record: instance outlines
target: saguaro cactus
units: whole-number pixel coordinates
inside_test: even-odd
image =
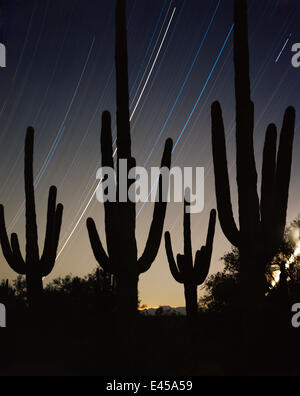
[[[275,255],[283,239],[286,217],[292,158],[292,154],[295,123],[295,111],[293,107],[288,107],[285,113],[280,138],[278,152],[276,153],[277,132],[274,123],[268,126],[266,134],[263,155],[261,192],[260,201],[257,192],[257,175],[253,143],[254,121],[254,105],[251,100],[249,69],[247,0],[235,0],[234,62],[235,68],[236,120],[236,144],[237,150],[236,161],[239,213],[239,230],[234,220],[231,201],[226,153],[225,136],[221,107],[218,101],[212,104],[212,139],[217,205],[220,223],[223,231],[228,240],[239,249],[241,264],[241,289],[245,299],[251,304],[262,300],[265,294],[265,275],[266,265]]]
[[[27,290],[28,300],[31,307],[39,305],[41,296],[43,291],[43,285],[42,278],[48,275],[54,267],[62,219],[63,206],[59,203],[56,207],[56,200],[57,190],[55,186],[51,186],[49,192],[46,231],[43,254],[39,258],[38,236],[36,218],[33,173],[33,159],[34,131],[30,126],[27,130],[25,145],[25,205],[26,227],[26,257],[24,261],[21,253],[17,234],[13,233],[9,242],[4,215],[4,207],[0,204],[0,238],[3,254],[11,268],[20,275],[26,275]]]
[[[166,209],[166,203],[159,199],[155,204],[153,218],[147,243],[144,252],[141,257],[137,259],[137,247],[135,235],[136,219],[136,212],[135,203],[129,202],[120,202],[119,197],[120,160],[127,160],[128,171],[135,166],[135,160],[131,155],[130,119],[129,114],[127,37],[126,28],[126,5],[125,0],[117,0],[116,13],[116,46],[115,51],[117,90],[117,179],[115,188],[117,192],[117,202],[105,202],[105,227],[108,255],[104,250],[93,219],[89,218],[87,224],[91,245],[96,259],[104,270],[113,274],[116,281],[116,288],[117,310],[122,317],[128,317],[133,315],[137,312],[138,296],[137,288],[139,275],[149,269],[157,254],[161,240]],[[110,113],[104,112],[102,118],[101,144],[102,160],[102,166],[114,168]],[[161,165],[170,169],[172,145],[172,140],[168,138],[166,142]],[[159,188],[163,181],[160,177]]]
[[[175,261],[172,249],[170,233],[168,232],[165,233],[165,246],[171,273],[176,281],[184,285],[184,289],[186,304],[186,312],[189,317],[193,317],[197,314],[198,308],[197,291],[197,287],[203,283],[204,283],[209,271],[213,246],[216,218],[216,210],[211,210],[206,242],[206,245],[196,252],[194,263],[193,264],[193,259],[191,239],[190,213],[187,213],[186,209],[188,204],[185,200],[184,207],[184,255],[178,254],[177,257],[177,265]]]

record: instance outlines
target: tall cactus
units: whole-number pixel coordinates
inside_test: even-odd
[[[245,299],[250,303],[261,301],[265,293],[265,271],[267,262],[273,258],[282,242],[286,220],[286,216],[291,169],[293,143],[295,124],[295,109],[288,106],[284,116],[278,151],[276,154],[277,129],[273,123],[268,126],[266,134],[263,155],[261,192],[260,201],[257,192],[257,174],[255,161],[253,141],[254,123],[254,105],[251,99],[249,69],[248,27],[247,8],[247,0],[235,0],[234,60],[235,70],[236,120],[236,145],[237,149],[236,160],[239,213],[239,231],[234,219],[231,201],[226,153],[225,136],[221,107],[218,101],[212,104],[212,141],[217,205],[221,227],[228,240],[239,249],[241,264],[241,289]]]
[[[87,219],[87,225],[90,241],[96,260],[105,271],[114,274],[116,283],[117,312],[123,316],[133,316],[137,312],[138,296],[137,288],[139,275],[149,269],[157,254],[161,240],[166,209],[166,203],[159,200],[155,203],[153,218],[145,249],[141,257],[137,259],[137,246],[135,234],[136,220],[136,211],[135,204],[131,202],[120,202],[117,197],[117,203],[105,202],[105,227],[108,255],[104,250],[93,219]],[[126,29],[126,0],[117,0],[116,11],[116,37],[115,56],[117,91],[117,172],[116,191],[119,198],[119,181],[120,171],[119,166],[120,160],[127,160],[128,172],[135,166],[135,160],[131,154],[130,120],[129,109],[127,36]],[[102,116],[101,144],[102,166],[114,168],[110,112],[104,112]],[[172,139],[167,139],[161,163],[162,167],[170,168],[172,145]],[[160,193],[162,180],[160,176],[159,185]]]
[[[51,186],[49,192],[46,231],[43,254],[39,258],[38,236],[36,220],[36,215],[34,191],[33,166],[34,128],[28,127],[25,142],[25,205],[26,227],[26,257],[24,261],[21,253],[17,234],[13,233],[9,242],[4,215],[4,207],[0,204],[0,238],[3,254],[9,265],[18,274],[26,276],[28,302],[32,308],[40,305],[40,300],[43,290],[43,285],[42,278],[50,274],[54,266],[61,227],[63,207],[61,204],[56,205],[56,200],[57,190],[55,186]]]
[[[184,255],[178,254],[177,257],[177,266],[175,261],[172,249],[170,233],[168,232],[165,233],[165,246],[171,273],[176,281],[184,285],[184,289],[186,304],[186,312],[189,317],[193,317],[197,314],[198,308],[197,291],[197,287],[203,283],[204,283],[209,271],[213,246],[216,218],[216,210],[211,210],[206,242],[206,245],[196,252],[195,259],[193,265],[193,258],[191,240],[191,236],[190,213],[187,213],[186,209],[188,204],[185,200],[184,207]]]

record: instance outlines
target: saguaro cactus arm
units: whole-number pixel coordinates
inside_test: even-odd
[[[159,177],[159,183],[158,198],[155,204],[154,210],[153,217],[145,249],[142,255],[138,261],[139,273],[143,273],[147,271],[151,266],[156,256],[160,246],[162,235],[167,203],[167,197],[163,197],[162,176]],[[171,161],[171,155],[172,151],[173,143],[171,139],[167,139],[165,146],[163,155],[161,163],[161,168],[167,167],[166,168],[170,169]],[[165,193],[167,194],[168,188],[164,188]]]
[[[286,219],[286,215],[288,200],[288,196],[291,172],[293,145],[295,126],[295,120],[296,116],[294,107],[288,107],[284,114],[284,118],[280,136],[279,148],[278,149],[275,185],[278,205],[276,209],[276,216],[278,216],[278,222],[281,229],[281,234],[283,235]]]
[[[175,280],[179,283],[183,283],[184,281],[179,271],[175,261],[172,249],[170,233],[166,231],[165,236],[165,246],[168,260],[171,273]]]
[[[186,266],[191,270],[193,269],[193,257],[192,250],[191,233],[191,229],[190,212],[186,210],[189,205],[185,198],[184,203],[184,223],[183,227],[184,231],[184,254],[186,262]],[[189,189],[185,192],[187,195],[188,201],[191,201],[190,200],[190,191]]]
[[[92,249],[95,257],[98,262],[103,269],[108,272],[113,273],[113,268],[105,251],[102,244],[98,233],[96,227],[94,220],[92,218],[88,218],[87,221],[87,227],[89,235],[89,237]]]
[[[3,254],[5,258],[12,270],[21,275],[25,275],[26,271],[26,266],[21,254],[17,235],[12,233],[11,240],[11,244],[10,244],[6,228],[4,213],[4,209],[3,205],[0,205],[0,238]]]
[[[16,261],[20,263],[22,266],[25,265],[24,260],[23,260],[20,248],[18,237],[16,233],[13,233],[11,236],[11,243],[12,251],[15,257]]]
[[[55,262],[61,227],[63,210],[63,206],[59,203],[56,207],[56,200],[57,190],[55,186],[51,186],[49,192],[48,202],[47,221],[46,232],[45,237],[44,248],[42,256],[40,262],[40,268],[42,276],[48,276],[51,272],[54,266]]]
[[[216,218],[216,212],[213,208],[210,213],[210,217],[206,241],[206,245],[201,247],[200,251],[197,251],[195,259],[194,269],[195,275],[196,280],[198,285],[202,284],[205,280],[209,272],[211,260],[215,230]]]
[[[62,204],[58,204],[56,209],[55,216],[54,234],[53,251],[54,256],[56,256],[60,233],[62,222],[63,209],[63,205]]]
[[[272,210],[272,206],[274,203],[272,199],[273,197],[275,184],[276,162],[276,152],[277,130],[275,124],[270,124],[267,129],[263,153],[262,179],[261,188],[261,219],[263,224],[268,224],[273,221]]]
[[[213,247],[213,243],[215,231],[216,217],[216,210],[214,209],[212,209],[210,213],[210,217],[209,222],[207,236],[206,241],[206,245],[205,245],[208,251],[209,255],[208,257],[210,261]]]
[[[215,174],[215,183],[217,206],[220,224],[224,234],[232,245],[238,247],[240,242],[240,235],[234,219],[231,201],[230,186],[229,182],[228,169],[226,150],[225,135],[222,112],[219,102],[215,102],[212,106],[212,138],[213,158]]]
[[[198,286],[202,284],[205,280],[209,272],[210,265],[210,261],[207,260],[207,250],[205,246],[202,246],[200,250],[197,251],[195,256],[194,273],[194,278]]]

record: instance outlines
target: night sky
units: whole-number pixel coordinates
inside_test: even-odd
[[[64,204],[64,216],[57,260],[53,272],[45,281],[68,274],[84,276],[97,267],[90,245],[85,222],[88,216],[95,218],[101,238],[105,241],[103,205],[98,202],[93,194],[97,185],[96,171],[100,164],[100,125],[102,111],[110,110],[115,121],[114,28],[114,0],[1,0],[0,41],[6,45],[8,67],[0,69],[0,200],[5,206],[6,222],[10,232],[18,232],[23,253],[25,245],[23,157],[26,127],[32,125],[35,129],[35,152],[34,161],[37,214],[41,251],[43,247],[48,190],[52,183],[58,187],[58,201]],[[235,114],[232,28],[233,22],[233,0],[127,0],[132,149],[138,165],[159,166],[165,139],[170,136],[176,145],[171,166],[200,166],[205,168],[205,211],[192,216],[192,237],[194,253],[205,242],[209,212],[215,206],[214,177],[212,163],[210,109],[212,101],[219,100],[223,108],[234,211],[237,215],[235,156]],[[265,131],[268,124],[274,121],[280,128],[285,108],[290,104],[297,108],[300,101],[300,70],[292,67],[292,45],[300,41],[300,4],[298,0],[249,0],[249,30],[252,95],[256,107],[255,118],[255,145],[258,175],[260,176],[262,152]],[[175,282],[170,274],[163,241],[159,253],[150,270],[140,277],[139,287],[142,304],[184,306],[183,287]],[[300,213],[300,116],[297,116],[296,133],[288,215],[288,223]],[[183,250],[183,204],[173,203],[168,206],[165,227],[171,233],[175,255]],[[140,210],[142,205],[136,205],[138,214],[136,235],[140,255],[144,248],[152,216],[153,204],[148,203]],[[213,256],[210,274],[222,269],[221,257],[230,247],[217,222]],[[0,278],[14,279],[16,276],[0,253]]]

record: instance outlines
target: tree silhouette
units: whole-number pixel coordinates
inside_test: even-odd
[[[115,286],[115,279],[114,275],[102,269],[98,268],[97,267],[95,274],[98,286],[98,289],[104,292],[108,291],[110,292],[114,292]]]
[[[187,213],[186,209],[188,205],[185,199],[184,206],[184,255],[178,254],[177,257],[177,266],[175,261],[172,249],[170,233],[168,232],[165,233],[165,245],[171,273],[176,281],[184,285],[185,298],[186,302],[186,310],[188,317],[195,317],[198,310],[197,291],[197,287],[204,282],[208,274],[210,266],[213,245],[216,217],[216,210],[211,210],[207,236],[206,245],[201,247],[196,253],[194,264],[193,263],[193,258],[191,240],[191,236],[190,213]]]
[[[44,249],[41,257],[39,256],[38,237],[34,191],[33,168],[34,129],[30,126],[27,130],[25,145],[25,205],[26,227],[26,257],[24,261],[21,253],[17,234],[13,233],[9,242],[4,215],[4,207],[0,204],[0,238],[3,254],[9,265],[14,271],[21,275],[26,275],[27,295],[29,304],[33,308],[40,306],[43,289],[43,283],[42,278],[50,274],[54,266],[61,227],[63,207],[61,204],[56,205],[56,200],[57,190],[55,186],[51,186],[49,192],[46,231]]]
[[[151,227],[145,249],[141,257],[137,259],[137,247],[135,234],[136,220],[136,212],[135,203],[129,202],[120,202],[118,197],[116,202],[105,202],[105,227],[108,255],[105,251],[101,242],[93,219],[89,218],[87,224],[91,245],[96,259],[105,271],[113,274],[116,282],[116,288],[117,310],[120,315],[127,320],[136,314],[138,302],[138,292],[137,288],[139,275],[149,269],[157,254],[161,240],[166,209],[166,202],[162,202],[162,177],[159,181],[159,192],[160,198],[155,205]],[[131,153],[130,119],[129,111],[128,74],[128,65],[126,19],[126,0],[117,0],[116,11],[116,31],[115,58],[117,89],[117,167],[116,171],[117,175],[115,188],[119,198],[119,177],[120,173],[119,160],[127,160],[128,172],[135,167],[136,162]],[[102,160],[102,166],[114,168],[110,112],[105,111],[102,116],[101,144]],[[170,168],[172,145],[172,139],[167,139],[165,146],[161,166]],[[128,182],[128,188],[132,185]]]
[[[274,256],[282,243],[285,227],[292,158],[292,153],[295,122],[295,111],[293,107],[288,107],[285,113],[280,138],[278,152],[276,153],[277,132],[274,123],[268,126],[264,145],[262,175],[261,194],[260,201],[257,192],[257,174],[255,162],[253,142],[254,120],[254,105],[251,99],[249,69],[247,0],[235,0],[234,62],[235,68],[236,124],[236,142],[237,152],[236,161],[240,227],[238,231],[233,215],[230,191],[226,153],[225,134],[221,107],[218,101],[213,103],[211,112],[212,120],[212,139],[217,205],[220,223],[223,231],[228,240],[239,249],[241,290],[245,302],[250,305],[256,305],[264,298],[266,265]]]
[[[10,286],[8,279],[4,280],[3,279],[0,283],[0,303],[2,303],[6,305],[15,297],[14,289]]]
[[[240,265],[239,253],[237,248],[233,247],[230,251],[225,254],[221,259],[224,264],[223,270],[209,276],[205,283],[205,289],[206,293],[199,300],[199,305],[206,310],[220,312],[234,308],[238,304],[239,298],[238,281]]]

